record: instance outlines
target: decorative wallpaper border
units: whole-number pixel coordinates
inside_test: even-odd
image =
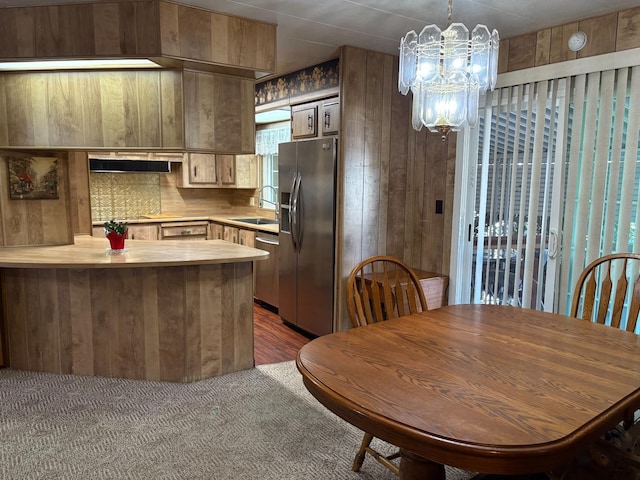
[[[292,99],[296,97],[336,87],[339,85],[339,59],[335,59],[293,73],[269,80],[262,83],[256,84],[256,90],[255,105],[259,106],[278,101]]]

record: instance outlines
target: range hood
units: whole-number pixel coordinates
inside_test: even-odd
[[[109,159],[99,158],[89,158],[89,169],[93,172],[142,173],[171,173],[170,162],[166,161],[146,160]]]

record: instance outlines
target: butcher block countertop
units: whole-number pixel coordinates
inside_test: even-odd
[[[99,238],[86,235],[77,235],[73,245],[12,247],[0,247],[0,268],[114,268],[178,266],[245,262],[266,259],[269,252],[221,240],[196,241],[190,242],[174,240],[151,241],[143,240],[126,240],[124,253],[111,252],[108,241],[104,238]]]

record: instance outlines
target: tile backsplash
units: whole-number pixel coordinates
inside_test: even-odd
[[[161,197],[160,174],[154,173],[105,173],[91,172],[90,179],[91,215],[93,221],[105,221],[111,219],[128,219],[137,218],[145,214],[161,214]]]

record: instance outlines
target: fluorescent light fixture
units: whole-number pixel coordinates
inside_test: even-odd
[[[289,108],[281,109],[267,111],[255,114],[255,123],[258,124],[272,123],[281,121],[290,120],[291,113]]]
[[[115,69],[138,68],[161,68],[161,66],[148,59],[77,59],[73,60],[54,60],[34,61],[0,62],[0,71],[22,71],[45,70],[61,70],[84,69]]]

